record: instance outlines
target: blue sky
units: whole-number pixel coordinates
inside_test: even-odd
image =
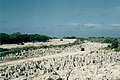
[[[120,37],[120,0],[0,0],[0,32],[9,33],[17,32],[26,33],[35,33],[44,34],[50,36],[55,36],[59,37],[68,36],[90,37],[95,36],[103,36],[116,37]]]

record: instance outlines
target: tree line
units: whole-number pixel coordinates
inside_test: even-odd
[[[0,42],[1,46],[3,44],[17,44],[25,42],[46,42],[51,38],[45,35],[33,34],[22,34],[18,32],[15,33],[11,34],[4,33],[0,33]]]

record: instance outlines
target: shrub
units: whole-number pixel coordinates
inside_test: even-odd
[[[117,48],[119,43],[117,39],[112,38],[108,38],[106,39],[102,42],[107,43],[111,43],[111,46],[107,46],[109,47],[113,49],[113,48]]]
[[[60,41],[63,41],[63,39],[60,39]]]
[[[113,41],[111,44],[111,48],[117,48],[118,46],[118,42],[117,41]]]
[[[105,43],[111,43],[115,40],[111,38],[107,38],[102,42]]]

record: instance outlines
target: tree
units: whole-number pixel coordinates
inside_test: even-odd
[[[5,33],[0,33],[0,40],[1,44],[7,43],[7,42],[9,39],[9,35]]]
[[[17,44],[25,42],[30,42],[34,41],[35,43],[35,41],[40,42],[45,42],[49,40],[51,38],[49,37],[44,35],[34,34],[29,34],[31,35],[26,34],[22,34],[18,32],[17,33],[9,34],[4,33],[0,33],[0,44]]]

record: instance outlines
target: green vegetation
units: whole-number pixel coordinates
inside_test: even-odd
[[[108,38],[102,37],[90,37],[85,39],[92,42],[99,42],[103,43],[105,40],[106,39]]]
[[[118,48],[118,44],[119,44],[118,40],[114,38],[108,38],[103,41],[105,43],[110,43],[112,45],[107,46],[112,49],[114,48]]]
[[[68,37],[62,37],[65,39],[78,39],[78,37],[72,36]]]
[[[112,43],[111,44],[111,48],[118,48],[118,44],[119,44],[117,40],[118,39],[114,39]]]
[[[4,33],[0,33],[0,42],[1,46],[3,44],[19,44],[24,45],[23,41],[24,42],[45,42],[49,40],[51,38],[49,37],[44,35],[34,34],[28,34],[30,35],[26,34],[22,34],[18,32],[17,33],[9,34]]]
[[[23,51],[33,50],[43,48],[49,48],[60,47],[58,48],[64,47],[64,48],[75,45],[83,43],[84,42],[82,42],[78,39],[73,43],[66,44],[58,45],[53,45],[45,46],[47,45],[41,46],[37,47],[39,46],[28,46],[20,48],[16,48],[6,49],[2,49],[1,47],[0,51],[1,49],[0,53],[1,51],[0,56],[1,57],[6,56],[8,54],[12,54],[19,53]]]
[[[60,39],[60,41],[63,41],[63,39]]]
[[[65,47],[63,48],[70,46],[77,45],[85,42],[83,41],[85,40],[93,42],[108,43],[112,44],[108,46],[107,49],[113,49],[117,51],[120,51],[120,38],[116,38],[104,37],[96,37],[84,38],[70,37],[66,37],[66,39],[76,39],[74,38],[78,39],[73,43],[58,45],[41,46],[37,47],[33,46],[24,47],[20,48],[4,49],[0,48],[0,57],[5,56],[8,54],[20,53],[21,52],[25,50],[25,51],[37,49],[44,48],[48,48],[61,47]],[[1,33],[0,36],[1,44],[8,44],[15,43],[23,45],[25,44],[22,42],[33,42],[40,41],[45,42],[49,40],[50,39],[51,39],[50,37],[42,35],[34,34],[28,34],[30,35],[26,34],[22,34],[18,33],[9,34]],[[60,39],[60,41],[63,41],[63,39]]]
[[[107,47],[110,49],[115,49],[116,51],[120,51],[120,38],[116,38],[104,37],[91,37],[86,39],[89,41],[96,42],[107,43],[109,43],[112,44]]]
[[[5,56],[7,53],[8,49],[6,49],[0,48],[0,57]]]

